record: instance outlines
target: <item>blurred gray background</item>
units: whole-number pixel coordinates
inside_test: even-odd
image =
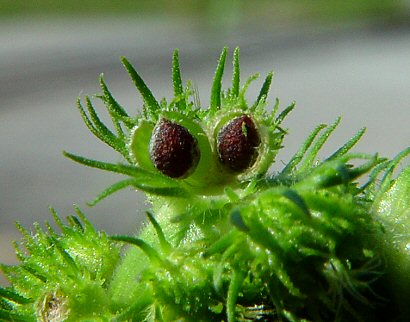
[[[51,219],[48,207],[52,206],[63,216],[73,213],[73,204],[78,204],[98,228],[113,233],[133,233],[144,218],[143,209],[147,207],[142,195],[131,190],[118,193],[92,208],[84,204],[120,177],[75,164],[62,156],[62,150],[102,160],[114,162],[122,161],[118,155],[92,136],[85,127],[75,106],[77,96],[98,93],[98,75],[103,72],[113,93],[132,115],[139,108],[141,101],[119,61],[119,56],[126,56],[140,73],[157,98],[170,97],[172,90],[170,75],[172,50],[179,47],[184,81],[191,78],[199,89],[202,105],[207,106],[211,81],[221,49],[226,45],[232,50],[236,45],[241,47],[242,79],[258,71],[263,77],[251,86],[247,97],[255,100],[265,74],[271,70],[275,72],[270,102],[279,96],[283,109],[295,99],[297,107],[284,124],[291,130],[273,171],[280,168],[316,124],[333,122],[338,115],[344,117],[341,124],[324,151],[331,152],[364,125],[368,131],[355,150],[372,153],[378,152],[390,158],[410,144],[410,1],[301,0],[275,1],[183,1],[147,0],[118,2],[90,0],[76,1],[0,1],[0,262],[10,264],[16,263],[11,241],[21,239],[14,225],[15,220],[29,228],[34,221],[42,223]],[[229,84],[231,69],[228,63],[225,81]],[[6,283],[0,274],[0,284]]]

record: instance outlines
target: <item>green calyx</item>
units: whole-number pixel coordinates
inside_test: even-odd
[[[264,175],[272,164],[277,152],[281,147],[283,138],[287,131],[279,127],[285,117],[293,108],[294,103],[278,115],[279,102],[277,101],[271,113],[266,110],[266,99],[272,79],[272,72],[266,77],[256,101],[250,106],[245,99],[245,93],[250,83],[257,78],[257,75],[250,77],[241,88],[240,82],[239,49],[235,48],[233,63],[233,76],[231,88],[222,91],[222,78],[228,49],[224,48],[220,57],[213,82],[209,109],[202,109],[199,105],[196,93],[189,82],[184,87],[181,76],[178,51],[174,52],[172,64],[172,78],[174,97],[168,105],[165,99],[157,101],[152,93],[131,64],[125,58],[121,60],[144,100],[143,111],[132,118],[114,98],[101,76],[100,81],[102,94],[98,96],[105,104],[114,126],[115,132],[108,128],[99,118],[90,99],[86,97],[86,110],[78,99],[78,107],[85,123],[92,133],[122,155],[127,163],[116,165],[88,159],[68,153],[64,154],[78,163],[130,176],[130,178],[119,182],[110,187],[95,200],[93,204],[114,192],[129,186],[142,190],[151,195],[167,197],[183,197],[201,195],[221,195],[226,187],[237,189],[242,185]],[[173,179],[160,172],[153,163],[150,148],[155,127],[163,119],[178,124],[187,130],[197,142],[200,155],[198,163],[189,176]],[[248,115],[255,123],[261,142],[257,149],[256,162],[240,173],[233,173],[225,169],[218,158],[217,143],[218,131],[233,119],[242,115]]]

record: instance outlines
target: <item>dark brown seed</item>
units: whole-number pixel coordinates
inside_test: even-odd
[[[189,133],[187,129],[180,125],[165,119],[162,119],[156,126],[151,137],[150,148],[150,156],[151,160],[157,169],[164,174],[172,178],[180,178],[188,176],[194,169],[198,163],[200,154],[198,147],[197,140]]]
[[[258,156],[257,149],[260,143],[260,137],[254,122],[248,115],[243,115],[238,117],[237,117],[232,120],[220,130],[217,139],[217,146],[219,158],[221,163],[235,173],[244,171],[245,170],[252,166]]]

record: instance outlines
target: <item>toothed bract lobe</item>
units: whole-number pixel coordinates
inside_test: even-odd
[[[151,160],[157,169],[164,174],[172,178],[182,178],[188,176],[195,168],[199,160],[200,154],[197,141],[189,132],[186,128],[178,124],[165,119],[161,119],[154,129],[150,144],[150,156]]]
[[[260,137],[255,124],[251,118],[247,115],[243,115],[235,118],[223,127],[218,134],[217,141],[218,154],[221,163],[232,171],[235,172],[241,172],[252,166],[257,157],[257,148],[260,143]]]

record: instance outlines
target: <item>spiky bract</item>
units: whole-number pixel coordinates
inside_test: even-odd
[[[18,321],[76,321],[87,319],[106,321],[110,314],[110,301],[108,293],[108,288],[112,274],[119,261],[119,247],[109,240],[104,233],[96,231],[80,211],[76,208],[77,216],[68,216],[68,225],[64,224],[53,211],[56,221],[62,232],[59,234],[47,223],[47,231],[43,231],[39,225],[35,225],[35,230],[31,233],[20,226],[18,226],[23,235],[22,245],[25,250],[16,245],[17,254],[21,264],[17,266],[2,266],[2,270],[9,279],[12,285],[10,289],[2,289],[4,299],[7,304],[5,309],[0,310],[0,317],[5,320]]]

